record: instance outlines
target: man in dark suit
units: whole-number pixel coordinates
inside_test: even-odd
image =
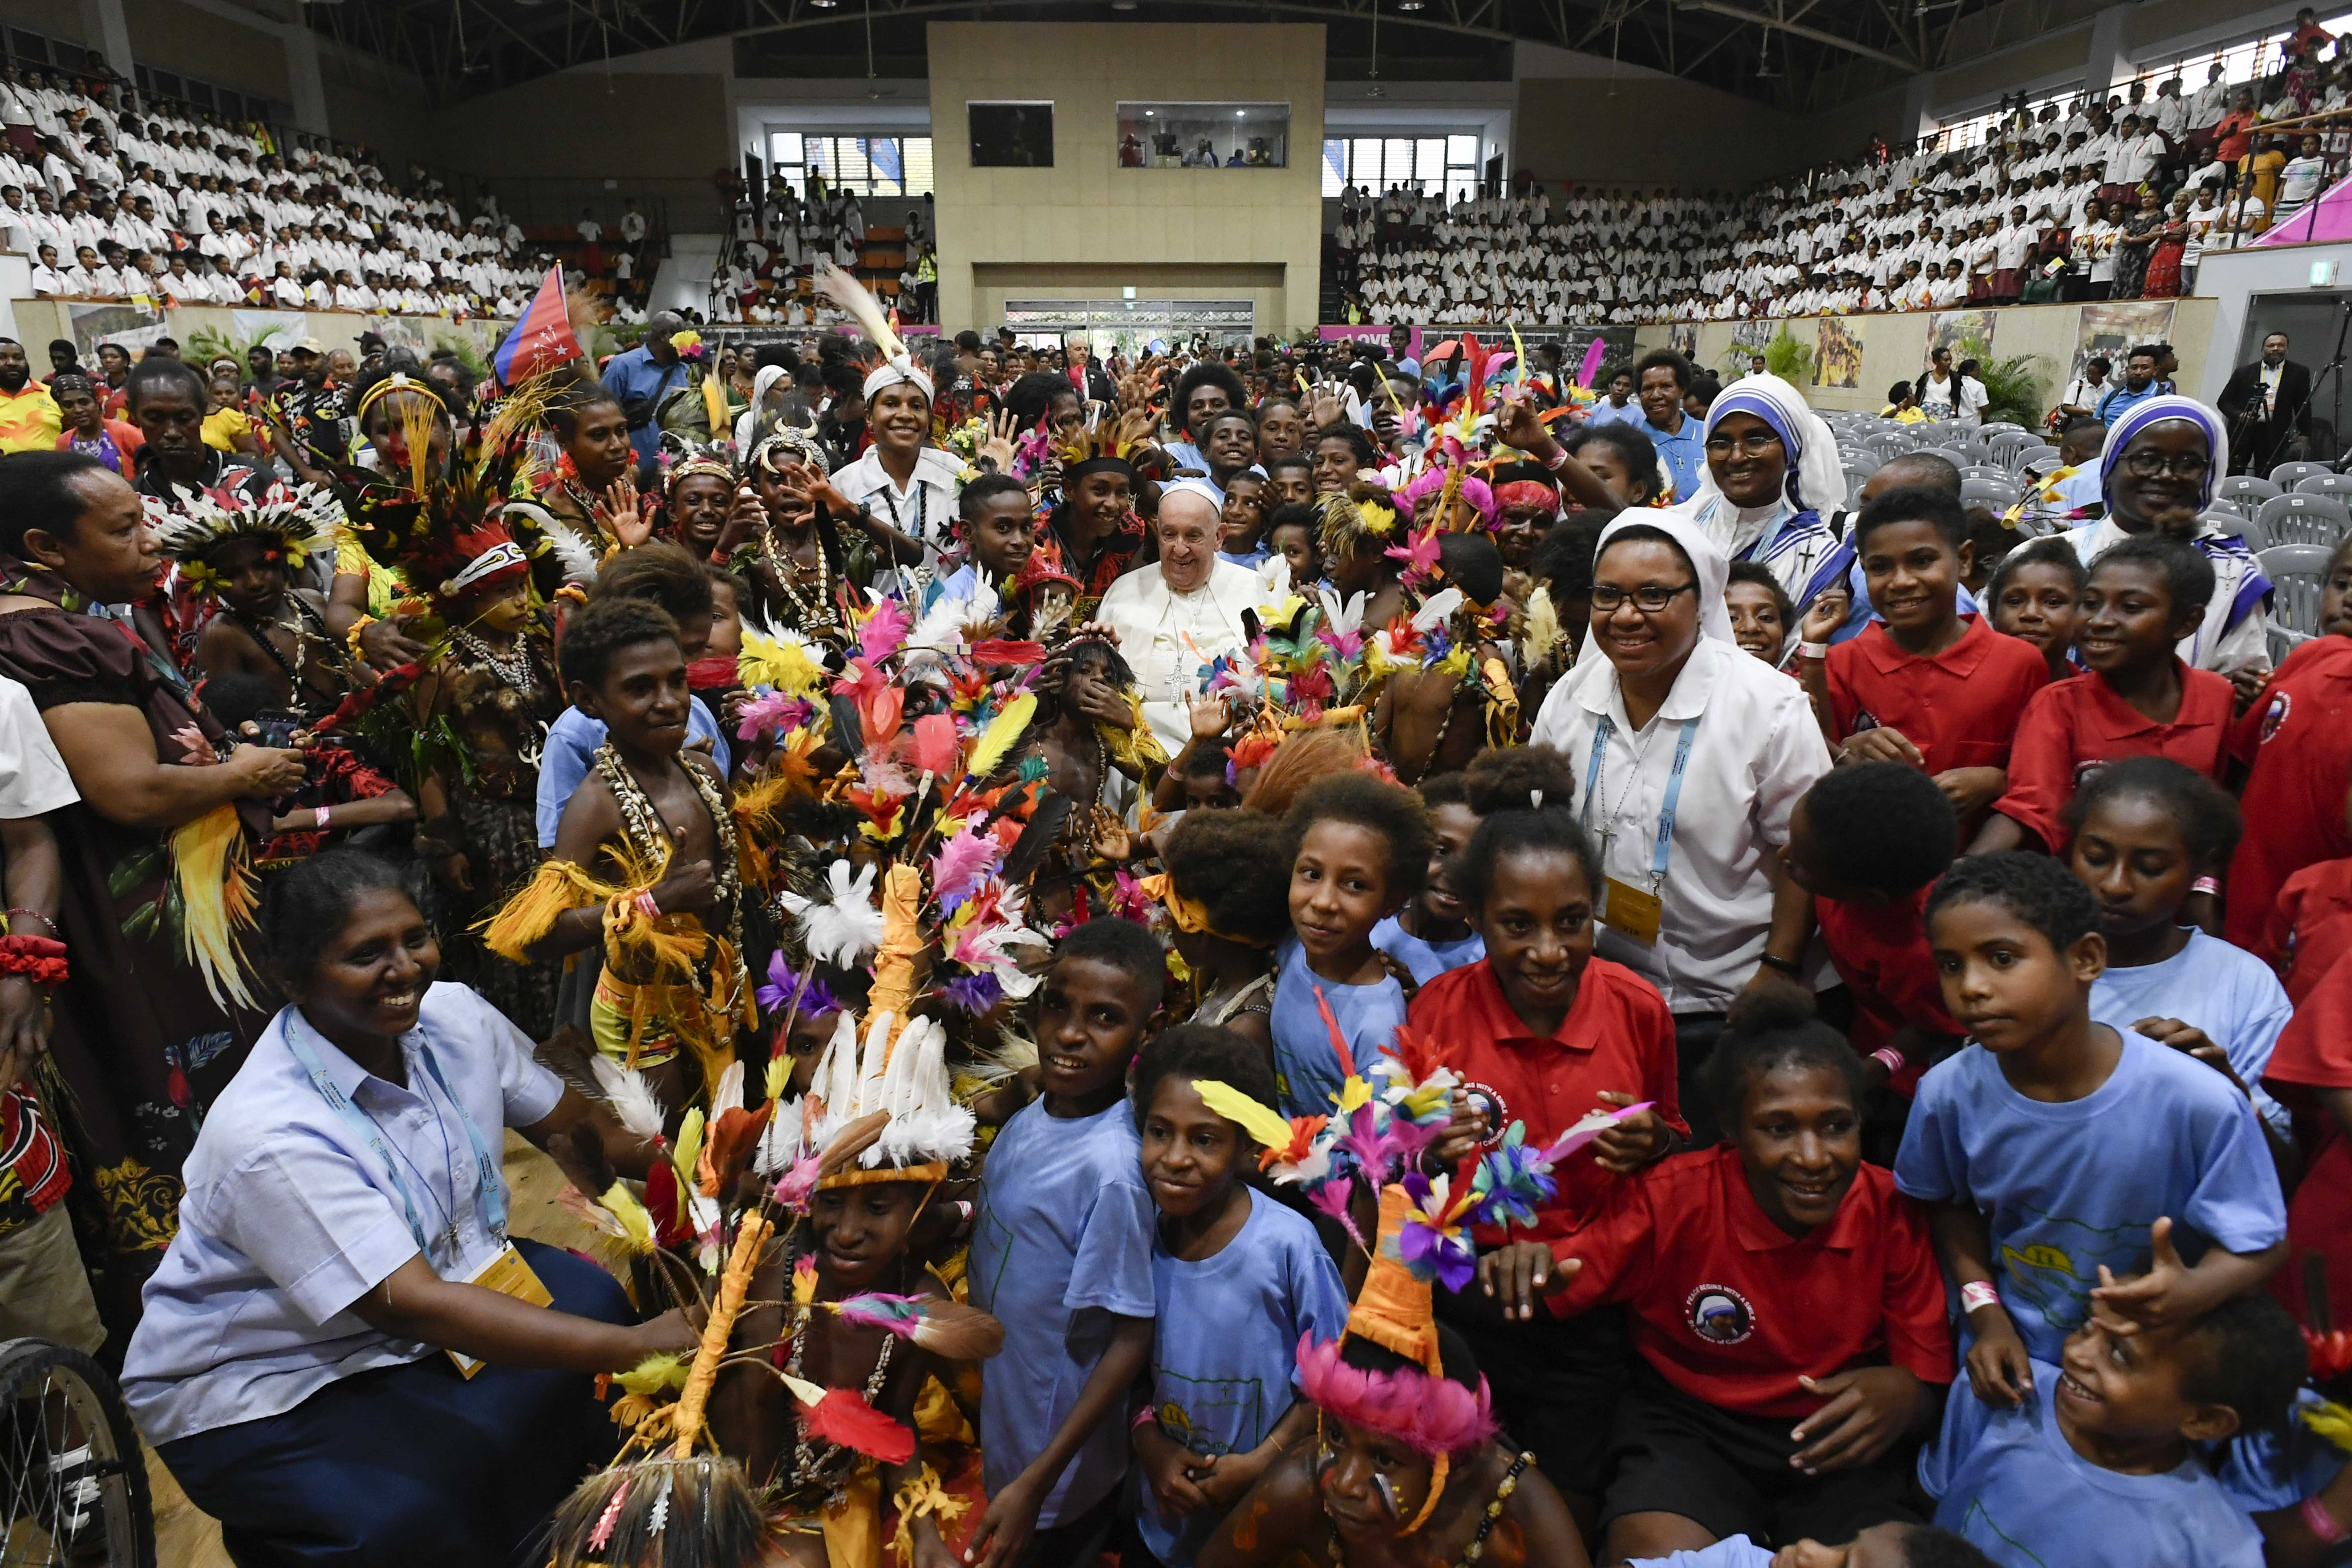
[[[1085,399],[1110,403],[1117,402],[1117,392],[1108,376],[1091,356],[1090,338],[1083,331],[1067,333],[1065,345],[1067,365],[1063,374]]]
[[[2276,331],[2264,336],[2261,360],[2235,370],[2216,402],[2229,432],[2235,468],[2262,477],[2288,456],[2289,446],[2311,435],[2311,374],[2308,367],[2287,360],[2288,334]]]

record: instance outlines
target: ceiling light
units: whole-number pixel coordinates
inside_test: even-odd
[[[1236,118],[1245,118],[1245,111],[1236,110],[1234,116]]]
[[[1424,8],[1424,0],[1399,0],[1398,9],[1402,12],[1419,12]]]
[[[838,4],[838,0],[810,0],[810,4],[818,8],[824,9],[832,9]]]

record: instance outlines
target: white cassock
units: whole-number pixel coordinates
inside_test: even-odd
[[[1255,608],[1265,596],[1258,574],[1219,558],[1203,586],[1184,594],[1170,590],[1157,562],[1119,577],[1105,594],[1096,616],[1118,633],[1119,651],[1136,677],[1146,721],[1168,754],[1173,758],[1190,736],[1190,702],[1202,689],[1202,668],[1222,656],[1239,652],[1247,644],[1242,613]]]

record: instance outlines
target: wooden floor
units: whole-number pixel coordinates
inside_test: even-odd
[[[590,1234],[557,1201],[565,1182],[555,1164],[510,1131],[508,1134],[503,1166],[511,1194],[511,1233],[551,1245],[588,1249]],[[232,1568],[230,1558],[223,1547],[217,1524],[189,1502],[169,1473],[150,1450],[147,1455],[156,1523],[159,1568]]]

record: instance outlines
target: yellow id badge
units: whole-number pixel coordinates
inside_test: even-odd
[[[1649,945],[1656,944],[1661,931],[1663,906],[1661,898],[1612,877],[1604,878],[1604,906],[1600,918],[1612,930],[1630,939]]]
[[[544,1308],[552,1306],[552,1297],[511,1242],[466,1282],[501,1293],[530,1304]],[[470,1379],[484,1363],[452,1350],[446,1352],[464,1377]]]

